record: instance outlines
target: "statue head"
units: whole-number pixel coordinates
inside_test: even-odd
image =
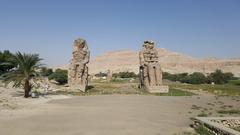
[[[154,41],[144,41],[144,43],[143,47],[146,49],[154,49],[154,43],[155,45]]]
[[[83,50],[84,49],[88,49],[87,45],[86,40],[79,38],[75,40],[74,41],[74,51]]]

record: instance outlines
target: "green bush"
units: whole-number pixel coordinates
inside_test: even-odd
[[[106,77],[107,75],[107,73],[104,73],[100,72],[94,75],[97,77]]]
[[[189,78],[188,82],[185,83],[196,84],[204,84],[205,83],[207,79],[203,73],[195,72],[193,74],[189,75],[188,80]]]
[[[42,67],[40,73],[42,76],[48,76],[52,74],[53,72],[54,71],[50,68],[44,67]]]
[[[179,80],[176,78],[180,78],[176,76],[178,75],[176,74],[172,74],[167,72],[163,72],[163,79],[165,79],[173,81],[177,81]]]
[[[15,64],[13,60],[14,54],[13,55],[10,51],[6,50],[2,52],[0,50],[0,74],[1,74],[5,73],[9,71],[18,65],[17,64],[16,62]]]
[[[163,74],[163,79],[167,79],[173,81],[178,81],[183,83],[196,84],[202,84],[207,83],[211,84],[213,81],[216,84],[223,84],[227,83],[231,80],[235,80],[238,78],[235,78],[233,74],[229,72],[225,73],[224,73],[220,70],[216,70],[216,71],[207,76],[206,77],[203,73],[197,72],[195,72],[191,74],[185,73],[176,74],[172,74],[165,72]],[[233,82],[231,83],[237,83],[237,81]]]
[[[210,81],[215,83],[216,84],[224,84],[231,80],[235,79],[234,78],[233,74],[229,72],[225,73],[224,74],[221,70],[217,69],[215,72],[211,73],[208,77]]]
[[[68,79],[68,74],[67,76],[68,72],[69,71],[65,70],[58,69],[48,77],[50,79],[48,80],[53,80],[57,81],[60,85],[65,84],[66,84]]]
[[[133,72],[118,72],[120,73],[115,73],[114,72],[113,77],[118,78],[136,78],[139,76]]]

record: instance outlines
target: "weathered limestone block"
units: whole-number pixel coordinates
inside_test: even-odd
[[[140,86],[152,93],[167,93],[169,90],[168,86],[163,86],[162,81],[162,71],[160,65],[158,52],[154,45],[154,42],[152,41],[144,41],[143,49],[139,54],[140,66],[139,70],[140,76]]]
[[[85,40],[79,38],[74,41],[72,56],[73,55],[71,62],[68,73],[68,83],[71,89],[76,90],[80,90],[84,92],[85,92],[86,88],[88,84],[88,68],[87,64],[89,63],[90,56],[90,52],[88,48],[87,44]]]

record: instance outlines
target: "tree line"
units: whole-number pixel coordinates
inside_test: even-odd
[[[205,75],[202,73],[198,72],[190,73],[192,74],[186,73],[172,74],[167,72],[163,72],[163,79],[166,79],[171,81],[184,83],[195,84],[213,84],[211,83],[218,84],[224,84],[229,82],[230,80],[238,80],[238,78],[234,77],[234,75],[230,72],[226,72],[225,74],[222,70],[218,69],[212,73]],[[118,73],[114,73],[113,76],[115,78],[138,78],[139,76],[140,75],[133,72],[120,72]],[[100,72],[100,73],[94,75],[97,77],[105,77],[108,75],[105,73]],[[234,81],[236,82],[238,82],[238,81]]]
[[[165,72],[163,74],[163,78],[169,80],[174,81],[178,81],[182,83],[197,84],[203,84],[205,83],[210,84],[214,83],[215,84],[223,84],[227,83],[231,80],[235,80],[239,79],[235,77],[234,76],[231,72],[226,72],[225,74],[222,70],[218,69],[214,71],[216,72],[211,73],[207,75],[203,75],[205,74],[199,72],[195,72],[191,74],[185,73],[176,74],[172,74]]]

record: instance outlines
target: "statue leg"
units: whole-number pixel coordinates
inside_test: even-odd
[[[156,66],[155,70],[156,82],[157,85],[162,85],[162,73],[161,68],[159,64],[156,64],[155,68]]]
[[[71,65],[69,76],[69,84],[73,84],[76,78],[76,65]]]
[[[88,84],[88,67],[86,65],[83,72],[83,75],[82,82],[83,80],[82,84],[86,87]]]
[[[143,88],[141,87],[144,86],[144,78],[143,67],[140,67],[139,70],[139,78],[140,84],[139,88]]]
[[[149,85],[149,83],[150,79],[149,81],[148,69],[147,68],[149,67],[144,66],[143,71],[143,79],[142,77],[145,88],[146,87],[150,86]]]
[[[153,86],[157,85],[156,84],[155,73],[155,66],[151,65],[148,65],[148,69],[150,84],[148,85]]]

